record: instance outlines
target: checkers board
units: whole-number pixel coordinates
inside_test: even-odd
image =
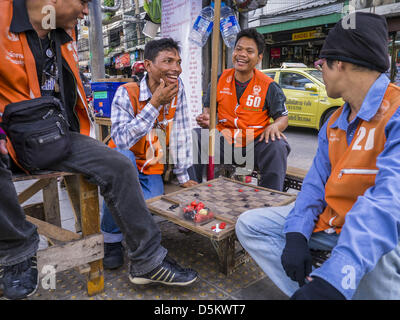
[[[229,242],[232,243],[232,237],[235,237],[235,225],[239,215],[246,211],[253,209],[262,207],[279,206],[287,205],[295,200],[296,196],[292,194],[285,193],[248,184],[223,177],[221,177],[192,187],[183,189],[172,193],[147,200],[147,206],[151,212],[163,217],[172,222],[209,238],[213,241],[218,242],[230,238]],[[189,220],[183,219],[182,209],[193,201],[201,202],[214,213],[214,218],[202,223],[195,223]],[[227,225],[221,230],[217,228],[216,232],[215,226],[223,222]],[[224,253],[219,253],[222,260],[227,260]]]

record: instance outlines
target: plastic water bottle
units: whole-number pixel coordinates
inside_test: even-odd
[[[234,12],[231,8],[227,6],[222,1],[221,5],[220,18],[220,28],[221,34],[226,46],[230,48],[233,48],[235,44],[237,34],[240,32],[240,27]]]
[[[213,28],[214,10],[211,6],[207,6],[202,9],[193,26],[189,36],[189,40],[200,47],[204,46],[208,38],[211,33]]]

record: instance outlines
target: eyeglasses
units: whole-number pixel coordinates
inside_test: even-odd
[[[322,68],[323,64],[327,61],[325,60],[327,59],[324,58],[320,59],[315,62],[314,63],[315,68],[320,71],[322,71]]]

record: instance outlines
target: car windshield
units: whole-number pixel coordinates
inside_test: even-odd
[[[323,82],[322,71],[317,70],[313,69],[315,70],[305,70],[307,73],[316,78],[322,83],[325,83]]]

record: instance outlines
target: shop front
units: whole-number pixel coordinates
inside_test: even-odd
[[[283,62],[291,62],[302,63],[310,67],[314,67],[314,63],[317,59],[327,34],[329,28],[334,25],[328,25],[326,26],[322,26],[279,32],[272,34],[266,35],[266,46],[264,54],[265,56],[263,68],[269,68],[280,67]]]

